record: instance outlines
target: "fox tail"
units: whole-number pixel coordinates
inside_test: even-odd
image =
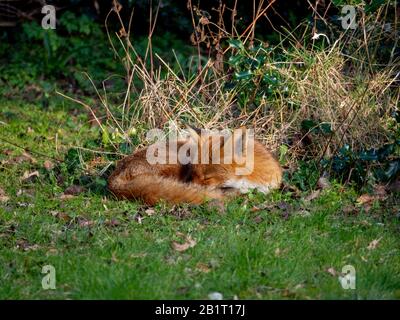
[[[184,203],[200,204],[208,200],[216,199],[221,200],[223,199],[223,193],[217,190],[190,183],[185,183],[171,178],[159,176],[151,174],[140,174],[128,180],[119,175],[115,176],[111,176],[108,182],[108,188],[113,194],[119,198],[124,198],[129,199],[133,198],[140,199],[149,205],[153,205],[159,201],[164,200],[169,203],[173,204]]]

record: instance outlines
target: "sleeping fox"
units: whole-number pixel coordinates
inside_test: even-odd
[[[168,141],[164,150],[167,159],[180,158],[176,162],[155,163],[149,160],[149,147],[141,149],[119,161],[115,170],[108,179],[109,190],[118,198],[139,199],[152,206],[161,200],[174,204],[185,203],[200,204],[210,200],[222,201],[239,193],[245,193],[252,189],[256,189],[265,194],[271,189],[280,187],[282,177],[282,169],[279,163],[267,149],[259,142],[249,138],[246,129],[242,128],[235,130],[234,134],[226,136],[206,133],[189,127],[189,138]],[[179,150],[179,155],[184,154],[188,158],[176,157]],[[169,148],[171,143],[175,143],[175,148]]]

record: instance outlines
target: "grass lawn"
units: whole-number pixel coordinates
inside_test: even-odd
[[[76,176],[68,176],[68,168],[62,165],[53,168],[40,156],[31,152],[32,159],[15,146],[0,141],[0,187],[3,191],[0,206],[0,299],[7,299],[207,299],[210,293],[219,292],[227,299],[400,299],[400,223],[398,194],[387,194],[384,199],[371,202],[371,208],[356,202],[360,195],[350,188],[335,184],[309,199],[310,192],[301,194],[287,191],[277,191],[269,195],[251,194],[228,204],[224,214],[209,206],[194,206],[145,208],[134,202],[114,200],[111,196],[94,188],[69,196],[62,196],[67,187],[76,184]],[[68,149],[83,141],[94,139],[98,136],[98,128],[90,128],[86,115],[67,112],[61,108],[44,110],[39,106],[15,102],[1,102],[0,107],[0,137],[38,152],[63,159]],[[354,266],[356,273],[356,290],[344,290],[338,279],[338,273],[348,264]],[[56,271],[56,290],[42,289],[42,268],[46,265],[53,265]],[[28,178],[27,173],[39,173]]]

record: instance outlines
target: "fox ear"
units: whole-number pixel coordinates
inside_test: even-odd
[[[205,142],[206,141],[204,136],[202,136],[201,131],[201,129],[195,128],[191,126],[186,125],[186,128],[189,134],[189,138],[192,142],[197,144],[199,145],[203,145]]]
[[[243,126],[239,128],[234,130],[229,137],[222,146],[227,145],[233,148],[233,152],[234,152],[236,156],[240,158],[247,153],[247,146],[248,138],[247,131],[246,127]]]
[[[235,151],[238,155],[243,156],[241,155],[246,155],[247,151],[247,143],[248,139],[247,130],[245,126],[241,126],[239,129],[235,130],[234,141]]]
[[[199,142],[201,138],[200,136],[201,130],[188,125],[186,125],[186,128],[189,134],[190,138],[196,142]]]

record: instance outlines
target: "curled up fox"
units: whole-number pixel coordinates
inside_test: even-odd
[[[269,151],[259,142],[254,140],[248,129],[242,128],[234,130],[233,134],[221,134],[188,128],[188,136],[181,139],[172,139],[162,141],[145,148],[140,149],[119,161],[115,170],[108,179],[109,190],[116,196],[123,199],[138,199],[150,205],[163,201],[173,204],[185,203],[200,204],[210,200],[224,201],[226,199],[241,193],[245,193],[252,189],[265,193],[280,186],[282,178],[282,169],[279,163]]]

